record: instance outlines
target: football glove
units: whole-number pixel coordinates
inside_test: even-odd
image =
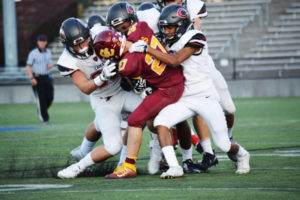
[[[101,74],[95,78],[94,77],[94,81],[95,85],[100,86],[111,77],[115,75],[117,73],[114,71],[116,68],[116,63],[111,62],[108,60],[104,63]]]
[[[146,87],[147,83],[146,85],[146,80],[142,78],[141,78],[137,80],[134,86],[134,92],[137,94],[141,94]]]
[[[145,43],[146,42],[142,40],[138,40],[138,41],[132,44],[128,51],[131,53],[136,52],[143,53],[147,53],[147,51],[148,45]]]

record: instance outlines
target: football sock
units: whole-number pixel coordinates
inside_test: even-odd
[[[91,153],[88,153],[86,156],[77,163],[80,169],[84,170],[85,169],[89,167],[94,164],[96,163],[92,160]]]
[[[237,156],[240,157],[244,156],[248,153],[247,152],[243,147],[239,145],[239,149],[237,153]]]
[[[130,164],[135,165],[137,157],[128,156],[127,154],[125,161],[125,162]]]
[[[182,154],[182,161],[186,161],[187,159],[191,159],[192,161],[192,144],[190,148],[186,150],[186,149],[181,148]]]
[[[121,166],[124,161],[125,161],[127,153],[127,146],[125,145],[123,145],[120,155],[120,157],[119,161],[118,166]]]
[[[90,152],[91,152],[93,148],[97,141],[93,141],[93,142],[88,140],[86,137],[84,137],[82,142],[80,148],[81,153],[85,156],[86,155]]]
[[[175,167],[179,166],[175,153],[173,146],[166,146],[162,148],[162,151],[167,162],[170,168],[171,167]]]
[[[199,143],[197,142],[200,142],[200,139],[195,135],[191,135],[192,144],[195,146]]]
[[[204,152],[205,152],[209,153],[213,155],[214,154],[212,148],[210,138],[209,138],[205,140],[200,142]]]

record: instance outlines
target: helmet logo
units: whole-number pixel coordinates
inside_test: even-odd
[[[60,34],[59,32],[61,42],[65,42],[66,41],[66,37],[64,32],[63,29],[60,29]]]
[[[178,16],[181,18],[187,18],[188,14],[186,10],[182,8],[180,8],[179,10],[178,8],[177,15]]]
[[[114,54],[114,49],[110,49],[110,52],[108,48],[104,48],[106,49],[101,49],[99,53],[100,56],[104,58],[109,58],[113,56],[114,56],[115,52]]]
[[[130,14],[134,14],[134,10],[133,7],[128,4],[127,3],[126,8],[128,13]]]

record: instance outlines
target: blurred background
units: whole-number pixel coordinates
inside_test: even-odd
[[[269,97],[287,97],[300,96],[300,0],[205,0],[208,16],[203,21],[203,31],[208,40],[209,51],[213,58],[216,66],[227,80],[231,94],[234,98]],[[105,18],[109,8],[115,1],[86,0],[1,0],[0,17],[0,104],[15,103],[30,103],[35,102],[28,76],[26,72],[25,64],[29,51],[36,46],[36,37],[40,34],[47,34],[49,42],[48,48],[52,51],[53,65],[57,61],[63,49],[62,45],[58,39],[59,27],[66,18],[77,17],[86,21],[90,15],[98,14]],[[62,77],[54,65],[51,73],[54,80],[55,92],[54,102],[89,102],[89,97],[81,93],[71,82],[69,78]],[[128,0],[128,2],[136,8],[144,1],[140,0]],[[152,2],[156,4],[156,0],[148,0]]]

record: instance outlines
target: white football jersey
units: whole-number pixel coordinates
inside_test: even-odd
[[[149,9],[141,11],[137,11],[137,14],[136,12],[139,21],[145,21],[155,34],[157,34],[159,32],[158,25],[158,21],[160,16],[160,12],[155,8],[150,8],[152,9]]]
[[[167,47],[169,51],[175,52],[185,47],[189,47],[202,48],[201,52],[197,52],[180,64],[183,66],[183,71],[185,78],[185,89],[183,95],[192,95],[201,92],[210,88],[214,87],[212,80],[210,71],[208,66],[209,64],[209,58],[206,39],[202,32],[197,30],[189,30],[175,43],[171,47]]]
[[[191,20],[195,19],[193,18],[198,18],[198,17],[202,18],[207,17],[208,14],[206,10],[206,6],[204,2],[200,0],[187,0],[186,3],[186,7],[190,15]]]
[[[73,56],[69,53],[67,49],[64,49],[64,50],[57,63],[59,66],[60,71],[61,75],[66,76],[70,75],[74,72],[78,70],[82,71],[86,76],[89,80],[94,78],[101,73],[103,65],[103,62],[97,57],[95,53],[88,58],[83,60],[77,58]],[[99,88],[92,92],[92,95],[99,97],[106,97],[111,96],[117,93],[121,90],[120,83],[121,78],[119,75],[115,75],[117,76],[112,80],[108,80],[107,83],[99,87]]]

